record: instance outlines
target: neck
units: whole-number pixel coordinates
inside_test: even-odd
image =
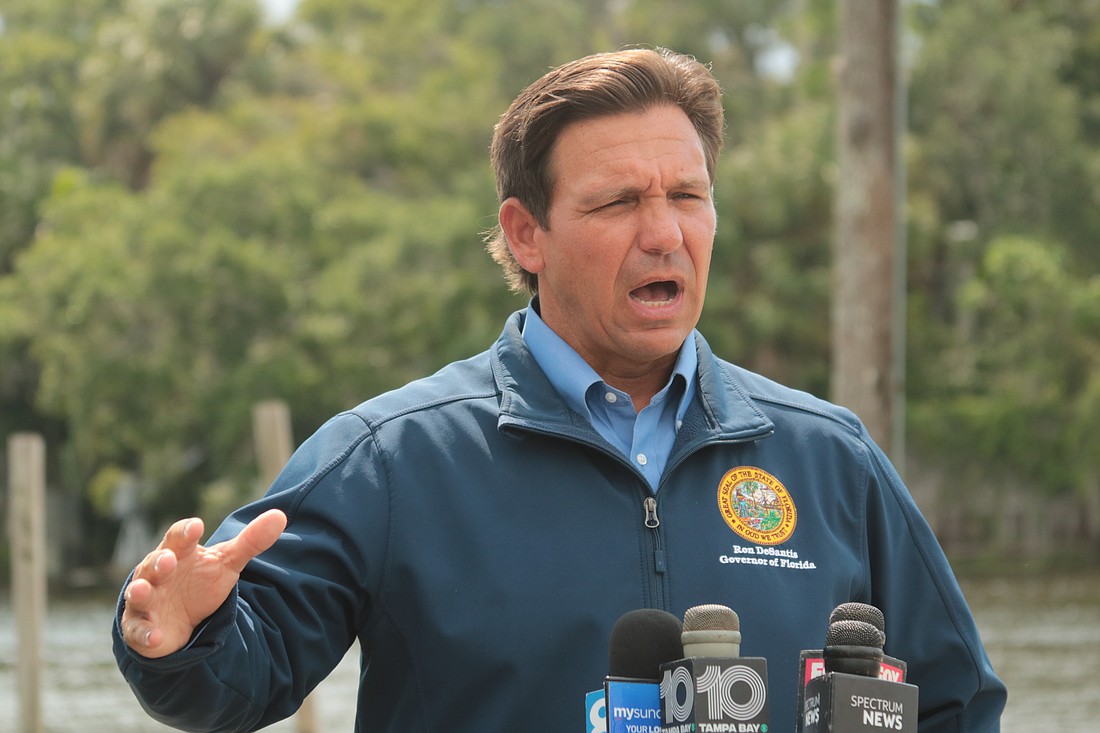
[[[675,365],[678,354],[674,353],[643,368],[622,373],[592,365],[595,370],[607,384],[630,395],[631,399],[636,411],[640,411],[649,405],[655,395],[667,384]]]

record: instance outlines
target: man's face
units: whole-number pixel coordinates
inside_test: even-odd
[[[684,112],[672,105],[573,123],[564,129],[551,152],[550,169],[553,185],[547,230],[533,224],[529,229],[529,246],[514,247],[521,265],[538,276],[542,319],[612,384],[615,377],[634,378],[656,371],[667,374],[682,343],[697,323],[703,305],[716,221],[702,142]]]

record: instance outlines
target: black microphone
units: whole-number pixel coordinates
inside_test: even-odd
[[[677,658],[682,654],[681,640],[682,627],[678,618],[669,612],[658,609],[646,608],[627,612],[616,621],[611,630],[608,655],[608,677],[658,682],[660,678],[660,665]]]
[[[885,626],[881,611],[865,604],[842,604],[831,614],[824,648],[821,652],[824,673],[807,681],[798,701],[798,730],[804,733],[881,733],[888,731],[917,732],[918,690],[916,686],[899,681],[892,681],[883,671],[886,659],[893,665],[897,660],[884,656]]]
[[[609,642],[608,671],[603,690],[588,694],[586,701],[586,718],[589,732],[606,731],[610,733],[658,733],[660,729],[660,700],[659,685],[661,665],[681,657],[681,622],[673,614],[657,609],[638,609],[625,613],[613,625]]]
[[[706,731],[744,733],[764,733],[768,730],[769,714],[767,690],[767,661],[762,658],[740,656],[740,627],[738,615],[726,606],[711,604],[688,608],[684,618],[682,640],[685,657],[662,666],[660,693],[662,731],[670,733],[688,733],[692,731]]]
[[[857,602],[847,602],[839,605],[830,613],[829,624],[843,620],[863,621],[870,624],[885,634],[885,621],[883,612],[873,605]]]
[[[884,656],[883,649],[885,634],[873,625],[865,621],[845,619],[832,622],[828,627],[823,657],[825,672],[839,672],[867,677],[879,677]]]
[[[800,719],[795,732],[802,732],[802,714],[805,696],[805,689],[810,680],[826,673],[825,654],[823,648],[812,650],[803,650],[800,654],[796,692],[796,713]],[[829,614],[829,625],[842,621],[861,621],[869,624],[883,634],[883,643],[885,639],[885,623],[882,611],[873,605],[856,602],[847,602],[839,605]],[[907,665],[905,661],[883,654],[877,675],[882,679],[895,682],[906,682]],[[835,652],[831,664],[837,664],[837,658]]]

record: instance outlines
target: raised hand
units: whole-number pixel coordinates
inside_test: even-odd
[[[125,592],[125,605],[121,621],[122,637],[130,647],[145,657],[159,658],[177,651],[187,644],[195,628],[221,606],[232,590],[247,562],[270,547],[286,527],[287,517],[281,510],[273,509],[255,517],[235,538],[207,547],[198,544],[203,532],[203,522],[197,518],[180,520],[171,526],[161,543],[138,566]]]

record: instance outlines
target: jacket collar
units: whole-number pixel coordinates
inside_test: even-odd
[[[509,318],[490,355],[494,378],[501,397],[498,428],[525,427],[543,432],[553,432],[597,442],[604,442],[582,416],[571,410],[553,388],[527,348],[521,334],[526,311],[520,310]],[[745,440],[768,436],[774,429],[773,423],[751,397],[730,366],[715,357],[705,339],[696,331],[694,336],[698,359],[698,389],[678,435],[677,444],[699,440]]]

